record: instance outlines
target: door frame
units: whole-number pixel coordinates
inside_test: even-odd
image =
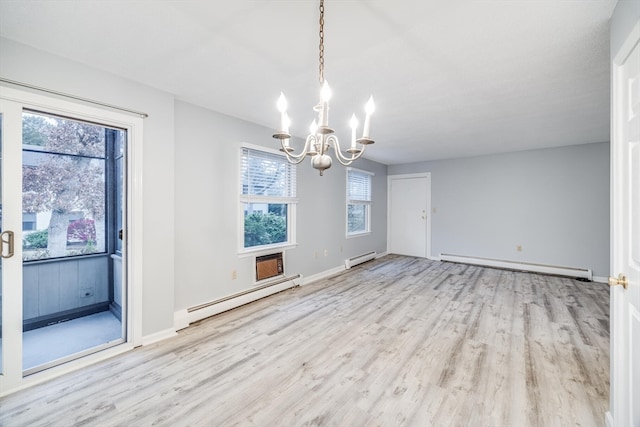
[[[390,221],[391,217],[391,201],[392,181],[401,179],[426,178],[426,205],[426,237],[425,258],[435,260],[431,254],[431,172],[424,172],[422,173],[400,174],[387,176],[387,246],[386,251],[390,254],[391,230],[391,225]]]
[[[621,272],[628,275],[625,266],[623,242],[618,236],[622,236],[630,231],[626,226],[623,215],[625,186],[620,175],[615,173],[621,169],[621,162],[625,161],[624,146],[619,120],[623,112],[621,104],[622,100],[621,91],[625,90],[621,65],[640,42],[640,22],[637,22],[612,60],[611,67],[612,90],[611,97],[611,227],[610,253],[611,259],[610,272],[612,277]],[[628,352],[628,346],[631,340],[627,333],[631,325],[624,326],[622,322],[628,322],[631,315],[625,305],[625,292],[632,292],[631,288],[626,290],[619,286],[613,286],[610,291],[610,341],[610,407],[605,416],[607,426],[612,427],[621,426],[626,420],[615,419],[614,415],[619,417],[623,414],[628,414],[631,409],[631,398],[626,395],[628,388],[627,380],[621,381],[632,374],[628,371],[631,361],[616,359],[615,355],[623,355],[626,359]]]
[[[69,101],[63,98],[0,85],[0,99],[20,106],[20,110],[27,108],[71,117],[127,130],[126,185],[126,224],[123,249],[123,267],[127,301],[126,314],[127,322],[126,339],[124,343],[34,374],[23,377],[21,363],[9,354],[9,348],[16,344],[22,349],[22,320],[21,316],[22,286],[16,286],[12,289],[7,280],[2,280],[3,292],[3,303],[8,304],[9,298],[20,301],[20,309],[11,311],[15,317],[16,310],[20,312],[20,320],[2,321],[3,334],[3,366],[4,374],[0,375],[0,397],[75,370],[124,352],[142,344],[142,296],[143,274],[142,256],[143,252],[142,217],[142,172],[143,118],[131,114],[106,108],[99,108],[86,102]],[[3,130],[14,129],[14,132],[3,132],[3,150],[9,146],[6,141],[10,138],[22,139],[21,130],[8,127],[4,117],[2,122]],[[8,184],[10,176],[17,174],[15,165],[8,165],[3,155],[2,181]],[[21,249],[17,249],[15,257],[3,260],[3,271],[6,263],[20,263],[20,272],[22,268]],[[20,343],[15,343],[9,338],[11,345],[6,345],[5,338],[20,335]],[[8,217],[13,227],[19,224],[21,229],[21,219]],[[18,149],[14,147],[13,158],[17,156]],[[2,196],[6,197],[5,187]],[[7,312],[3,309],[3,316]]]

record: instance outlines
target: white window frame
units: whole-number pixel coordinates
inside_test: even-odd
[[[349,238],[367,235],[371,233],[371,210],[373,194],[373,179],[374,173],[369,171],[348,167],[346,170],[346,185],[345,192],[346,196],[345,215],[345,225],[346,237]],[[352,199],[349,193],[350,173],[352,172],[369,176],[369,200]],[[349,205],[364,205],[366,210],[365,215],[365,230],[352,232],[349,229]]]
[[[281,156],[286,163],[286,156],[280,151],[257,145],[245,143],[241,143],[238,156],[238,218],[238,253],[240,257],[251,256],[257,256],[272,253],[276,250],[283,250],[297,246],[296,233],[296,219],[297,197],[278,197],[247,195],[242,194],[242,170],[241,166],[243,153],[244,149],[258,151]],[[244,248],[244,204],[256,202],[287,204],[287,240],[281,243]],[[296,166],[292,165],[295,174]]]

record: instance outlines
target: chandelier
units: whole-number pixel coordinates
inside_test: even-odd
[[[344,155],[341,149],[338,138],[334,134],[334,130],[328,126],[329,100],[331,96],[331,91],[327,82],[324,78],[324,0],[320,0],[319,36],[320,40],[319,47],[319,67],[320,101],[313,109],[318,113],[318,120],[314,119],[312,123],[302,151],[298,154],[294,154],[294,148],[290,146],[290,135],[289,130],[291,122],[287,112],[287,101],[282,92],[276,104],[280,113],[280,129],[272,137],[281,141],[280,151],[284,152],[289,162],[295,164],[301,163],[307,156],[311,157],[312,168],[318,169],[321,176],[325,170],[331,167],[332,159],[328,154],[330,147],[334,149],[335,157],[342,165],[347,166],[362,156],[367,145],[375,143],[370,137],[370,117],[375,108],[372,95],[365,106],[365,119],[361,138],[356,139],[358,121],[354,113],[350,121],[351,133],[351,144]]]

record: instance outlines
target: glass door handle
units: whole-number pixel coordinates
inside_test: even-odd
[[[5,258],[11,258],[14,254],[14,233],[11,231],[5,231],[0,234],[0,257]],[[5,245],[7,245],[7,250],[5,255]]]

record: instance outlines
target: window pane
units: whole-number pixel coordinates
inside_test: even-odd
[[[352,170],[348,170],[348,179],[347,198],[352,201],[371,201],[371,177],[369,174]]]
[[[362,204],[348,204],[348,233],[353,233],[364,232],[368,231],[367,222],[367,209],[368,205]]]
[[[24,227],[23,242],[23,256],[25,260],[52,258],[95,253],[105,251],[105,211],[106,147],[104,127],[48,115],[32,113],[23,113],[23,223]]]
[[[24,112],[23,117],[23,145],[41,151],[45,151],[53,153],[68,154],[102,158],[105,158],[105,148],[104,127],[61,117],[30,112]]]
[[[282,243],[288,242],[287,224],[288,204],[259,203],[243,203],[244,215],[244,248]]]
[[[248,195],[278,197],[295,197],[295,166],[289,163],[284,157],[280,155],[262,151],[242,148],[241,174],[242,190],[241,194]]]

